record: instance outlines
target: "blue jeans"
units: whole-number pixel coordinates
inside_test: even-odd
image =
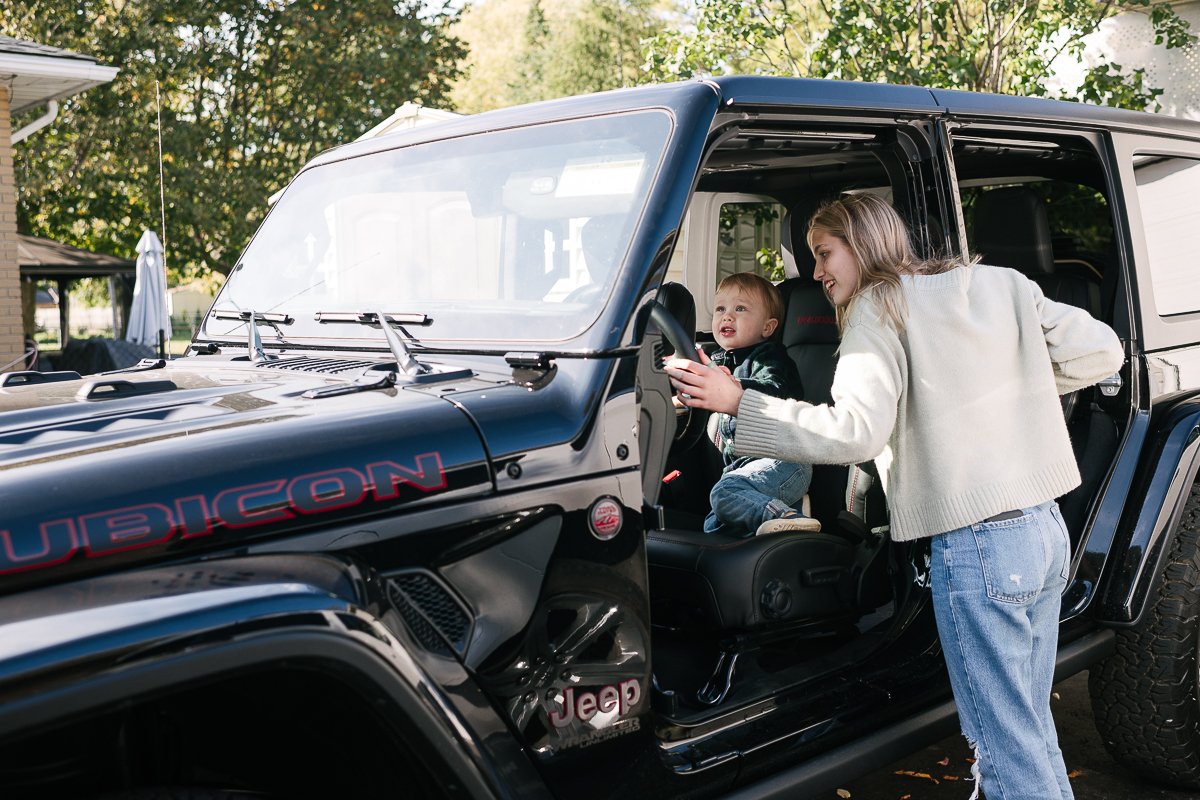
[[[931,543],[931,581],[936,620],[964,735],[975,750],[977,778],[988,800],[1040,800],[1073,798],[1049,705],[1057,645],[1061,598],[1069,566],[1070,539],[1057,504],[1052,501],[1024,510],[1021,517],[994,522],[983,522],[934,536]]]
[[[711,510],[704,522],[704,532],[734,536],[745,536],[754,533],[763,522],[780,516],[800,501],[808,490],[812,475],[812,466],[759,458],[724,473],[716,483],[710,493]]]

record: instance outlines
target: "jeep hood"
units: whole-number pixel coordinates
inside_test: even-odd
[[[161,368],[0,390],[0,586],[9,591],[27,585],[205,550],[236,547],[248,542],[488,493],[494,489],[485,449],[470,418],[442,395],[478,382],[469,372],[429,388],[389,384],[386,373],[360,361],[358,379],[334,379],[314,370],[235,360],[184,359]]]

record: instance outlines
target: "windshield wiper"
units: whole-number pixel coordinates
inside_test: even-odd
[[[236,320],[248,322],[248,342],[249,360],[254,363],[268,358],[263,349],[262,340],[257,328],[258,323],[262,322],[271,326],[281,343],[287,344],[278,325],[292,325],[295,319],[285,313],[256,312],[252,310],[243,310],[239,308],[235,309],[213,309],[212,316],[217,319]]]
[[[379,325],[382,329],[390,350],[395,357],[399,368],[407,375],[414,377],[431,373],[431,368],[417,360],[393,326],[399,327],[410,341],[417,342],[416,338],[403,329],[404,324],[427,326],[432,324],[432,318],[422,313],[410,313],[388,314],[378,311],[348,312],[325,312],[319,311],[314,313],[314,319],[320,323],[349,323],[374,326]]]

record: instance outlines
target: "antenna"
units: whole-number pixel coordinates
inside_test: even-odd
[[[160,89],[159,80],[155,79],[156,95],[156,106],[158,159],[160,190],[160,210],[162,237],[162,266],[164,283],[163,288],[165,292],[167,242],[165,216],[165,196],[162,137]],[[167,337],[160,328],[159,335],[159,345],[158,349],[160,357],[167,357]],[[168,314],[168,326],[170,318]],[[250,325],[253,329],[253,321]]]
[[[160,187],[160,206],[162,237],[163,251],[163,265],[165,269],[167,242],[165,216],[165,193],[164,182],[161,114],[160,91],[159,82],[156,78],[155,84],[156,88],[157,143],[158,147],[158,160]]]

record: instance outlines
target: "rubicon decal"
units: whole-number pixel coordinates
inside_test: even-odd
[[[371,462],[361,467],[344,467],[226,488],[211,495],[190,495],[41,522],[36,530],[0,529],[0,574],[28,571],[64,563],[81,552],[89,558],[211,535],[220,531],[251,528],[358,505],[369,500],[375,502],[396,499],[405,485],[428,493],[446,488],[446,477],[439,452],[416,455],[412,468],[390,461]]]

